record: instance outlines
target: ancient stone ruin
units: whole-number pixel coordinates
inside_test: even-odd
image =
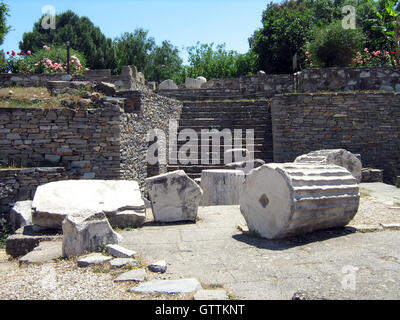
[[[63,108],[52,109],[0,108],[0,162],[18,164],[17,168],[0,170],[0,211],[16,232],[7,242],[7,253],[16,257],[32,251],[40,242],[62,238],[64,256],[78,255],[98,250],[100,246],[117,244],[120,239],[114,229],[139,228],[150,218],[156,223],[196,222],[199,206],[239,205],[251,232],[265,238],[273,239],[287,237],[326,228],[346,225],[357,213],[359,198],[358,182],[367,181],[384,181],[392,183],[399,174],[399,96],[394,91],[400,88],[398,81],[399,68],[329,69],[306,70],[296,75],[267,75],[263,72],[235,79],[186,79],[185,83],[177,85],[170,79],[159,84],[148,82],[134,66],[125,66],[119,75],[111,75],[111,70],[93,70],[82,76],[72,78],[66,75],[0,75],[0,85],[45,86],[54,94],[73,94],[84,91],[84,97],[77,103],[67,98],[62,101]],[[150,164],[147,152],[155,146],[154,152],[159,158]],[[182,134],[187,130],[196,135],[195,140]],[[146,216],[146,209],[151,210],[153,217]],[[380,91],[353,92],[359,89]],[[364,82],[367,74],[372,81]],[[190,161],[180,161],[183,155]]]
[[[277,239],[309,232],[320,229],[344,226],[352,219],[358,210],[360,194],[356,179],[345,168],[334,165],[324,165],[293,163],[286,163],[282,164],[270,163],[253,170],[246,178],[240,198],[240,209],[245,218],[250,231],[262,237],[270,239]]]

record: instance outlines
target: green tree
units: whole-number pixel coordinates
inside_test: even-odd
[[[92,69],[101,69],[106,68],[115,69],[117,65],[111,39],[106,38],[98,27],[94,26],[88,17],[80,17],[71,11],[67,11],[56,16],[56,29],[43,29],[41,24],[43,17],[40,18],[34,25],[32,32],[24,33],[22,42],[20,42],[20,50],[27,51],[37,52],[42,49],[44,45],[53,46],[65,46],[68,40],[72,48],[82,53],[86,57],[88,67]]]
[[[7,16],[9,16],[9,9],[7,5],[3,2],[0,2],[0,45],[2,44],[7,33],[10,31],[11,27],[7,25]]]
[[[179,50],[175,47],[168,41],[163,41],[160,46],[156,46],[150,54],[150,60],[148,65],[146,65],[145,72],[147,80],[153,81],[160,82],[167,79],[171,79],[177,82],[181,81],[179,75],[182,69],[182,60],[179,55]]]
[[[155,42],[154,38],[148,36],[148,31],[138,28],[132,33],[127,32],[118,37],[114,41],[114,46],[116,55],[117,63],[117,71],[121,70],[122,66],[131,65],[135,65],[138,70],[146,74],[146,68],[150,63],[150,55],[155,47]]]
[[[304,47],[307,41],[311,38],[313,23],[313,10],[305,6],[304,3],[298,3],[294,1],[290,1],[279,5],[271,3],[268,5],[262,16],[262,28],[256,31],[249,40],[250,46],[258,56],[257,67],[259,70],[263,70],[268,73],[292,73],[292,66],[293,56],[297,53],[300,58],[300,62],[304,60],[304,56],[300,56],[300,53],[304,52]]]
[[[357,51],[361,51],[365,40],[363,33],[360,29],[343,29],[340,21],[337,22],[334,22],[328,26],[317,31],[315,38],[309,45],[309,49],[314,65],[320,67],[346,67],[350,65]]]
[[[239,54],[235,51],[226,49],[224,44],[217,45],[214,49],[214,43],[208,44],[200,44],[198,41],[196,45],[187,48],[188,56],[189,66],[184,66],[181,73],[181,82],[187,77],[195,78],[202,75],[208,79],[217,78],[229,78],[238,77],[242,75],[253,73],[255,70],[255,57],[253,53]]]

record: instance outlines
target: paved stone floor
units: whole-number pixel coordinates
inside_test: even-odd
[[[360,187],[369,193],[370,195],[386,205],[396,205],[400,206],[400,188],[396,188],[395,186],[387,184],[376,182],[378,183],[362,183],[361,182]]]
[[[229,294],[240,299],[291,299],[295,292],[301,291],[315,298],[338,299],[400,299],[400,231],[387,231],[368,233],[356,233],[350,228],[344,228],[315,232],[306,236],[276,241],[255,238],[239,230],[237,226],[245,224],[238,206],[220,206],[218,207],[201,207],[199,211],[199,221],[195,224],[157,225],[148,225],[141,229],[132,231],[120,231],[124,238],[122,245],[139,252],[149,262],[165,259],[168,264],[168,278],[175,279],[187,277],[195,277],[205,284],[223,286]]]

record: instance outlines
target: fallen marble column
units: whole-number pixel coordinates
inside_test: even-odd
[[[299,163],[304,163],[327,164],[332,164],[340,166],[345,168],[356,178],[358,183],[360,183],[362,179],[362,164],[359,158],[360,156],[352,153],[344,149],[325,149],[321,150],[313,151],[307,154],[302,155],[296,158],[294,162]]]
[[[199,203],[200,203],[203,192],[199,185],[193,180],[189,178],[183,170],[179,170],[146,179],[146,185],[150,200],[155,222],[196,221]]]
[[[282,238],[305,233],[320,229],[344,226],[352,220],[358,210],[359,202],[359,187],[355,178],[345,168],[334,165],[323,165],[296,163],[286,163],[282,164],[270,163],[253,170],[246,178],[240,198],[240,208],[250,230],[259,236],[271,239]]]
[[[238,170],[217,169],[215,170],[203,170],[201,176],[201,186],[203,191],[203,195],[201,203],[202,206],[225,205],[239,205],[239,197],[245,177],[244,171]]]

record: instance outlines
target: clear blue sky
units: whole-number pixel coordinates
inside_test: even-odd
[[[248,39],[255,30],[261,27],[261,16],[270,0],[203,0],[199,1],[187,0],[54,0],[4,0],[10,8],[10,16],[7,22],[14,28],[6,37],[1,49],[5,51],[18,50],[18,44],[22,39],[23,33],[31,31],[34,23],[42,16],[42,8],[46,5],[54,6],[57,14],[70,9],[80,16],[87,16],[95,25],[99,27],[106,36],[113,39],[124,32],[133,32],[137,27],[141,27],[149,31],[149,36],[153,36],[158,44],[167,39],[180,49],[182,57],[186,60],[185,47],[195,45],[197,41],[204,43],[226,44],[227,49],[243,53],[248,51]]]

